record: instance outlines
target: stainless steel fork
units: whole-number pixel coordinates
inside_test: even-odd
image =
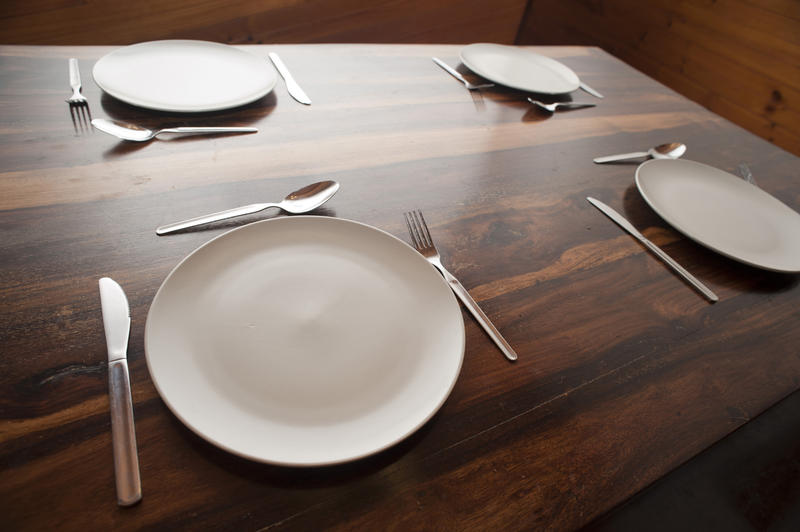
[[[88,100],[81,93],[82,85],[78,66],[78,62],[76,58],[69,58],[69,73],[70,85],[73,91],[73,95],[65,100],[70,105],[70,113],[76,133],[82,131],[91,131],[91,113],[88,104]]]
[[[517,360],[517,355],[511,346],[507,342],[463,286],[441,263],[440,256],[433,242],[425,220],[420,210],[405,213],[405,218],[413,245],[443,276],[452,290],[509,360],[513,361]]]

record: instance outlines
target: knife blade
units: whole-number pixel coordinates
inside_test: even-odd
[[[591,197],[586,197],[588,201],[612,220],[644,244],[645,246],[685,279],[701,293],[712,302],[718,301],[718,296],[662,250],[643,235],[626,219],[614,209],[601,201]]]
[[[598,98],[604,98],[604,96],[594,89],[585,83],[584,82],[580,82],[580,88],[586,92]]]
[[[297,101],[308,106],[312,103],[310,99],[295,80],[289,70],[276,53],[270,52],[268,55],[270,59],[286,83],[287,89],[290,95]]]
[[[139,501],[142,497],[133,414],[130,384],[127,362],[127,349],[130,327],[130,317],[128,301],[120,285],[108,277],[99,279],[99,287],[104,328],[107,346],[109,366],[109,392],[112,432],[112,440],[117,496],[117,501],[120,506],[129,506]]]

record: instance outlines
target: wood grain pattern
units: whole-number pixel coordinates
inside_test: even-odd
[[[800,3],[793,1],[755,2],[748,0],[656,1],[643,3],[632,0],[569,1],[531,0],[517,40],[518,44],[581,44],[598,46],[703,106],[796,155],[800,155]]]
[[[800,289],[797,276],[760,271],[718,256],[675,232],[644,203],[633,184],[634,164],[595,166],[591,157],[681,140],[690,146],[686,157],[730,171],[747,160],[760,186],[796,210],[800,208],[800,159],[736,127],[594,47],[540,47],[535,51],[561,60],[606,96],[598,107],[548,116],[528,106],[522,93],[499,88],[472,95],[430,61],[432,54],[457,65],[458,46],[299,45],[246,47],[260,56],[278,50],[315,103],[309,108],[292,101],[281,82],[270,96],[239,109],[202,115],[176,115],[143,111],[108,98],[90,80],[92,63],[111,47],[0,46],[0,272],[0,513],[4,527],[13,530],[155,530],[575,529],[603,514],[800,387]],[[149,303],[166,275],[189,252],[225,230],[275,214],[257,215],[161,238],[153,230],[163,223],[247,203],[275,200],[303,185],[323,178],[339,180],[343,189],[317,214],[359,220],[406,239],[403,211],[422,208],[445,260],[521,356],[510,365],[466,312],[467,353],[460,378],[440,413],[406,441],[373,457],[333,468],[291,469],[253,463],[225,453],[197,437],[169,412],[154,387],[145,363],[144,330]],[[107,368],[97,278],[111,275],[127,292],[133,317],[129,355],[144,499],[136,507],[120,509],[115,502],[106,377]],[[151,124],[256,125],[259,134],[123,144],[104,134],[74,128],[66,105],[68,57],[79,57],[92,114]],[[591,194],[623,212],[635,226],[721,296],[720,302],[711,306],[584,200]]]
[[[0,7],[0,43],[83,45],[124,44],[163,39],[196,39],[239,44],[266,43],[345,43],[349,42],[412,43],[438,42],[455,43],[478,41],[513,43],[526,5],[526,0],[494,0],[488,16],[486,3],[479,0],[374,0],[370,2],[355,0],[232,0],[221,2],[210,0],[181,0],[122,2],[90,2],[62,0],[6,0]]]

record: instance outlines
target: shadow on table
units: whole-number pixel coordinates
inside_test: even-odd
[[[691,263],[702,264],[706,270],[714,272],[713,281],[739,291],[765,293],[775,293],[793,290],[800,282],[800,275],[768,271],[741,263],[713,251],[695,242],[676,230],[651,209],[641,196],[635,184],[626,189],[623,199],[624,216],[640,231],[652,226],[663,227],[676,233],[679,237],[676,242],[667,245],[665,251],[679,263],[692,273]],[[685,257],[692,257],[689,261]]]
[[[268,116],[275,108],[277,100],[273,91],[260,99],[240,107],[218,111],[197,113],[178,113],[149,110],[130,105],[104,93],[101,98],[100,105],[105,115],[109,118],[138,125],[150,129],[159,129],[171,127],[230,126],[246,126],[257,122]],[[104,158],[111,158],[138,151],[152,142],[159,142],[159,138],[146,142],[121,141],[103,154]],[[162,142],[192,142],[200,138],[209,138],[230,137],[232,134],[205,134],[180,136]],[[251,134],[240,134],[246,136]]]
[[[221,469],[239,477],[258,483],[268,485],[282,489],[316,489],[337,486],[365,478],[398,462],[424,439],[440,416],[439,412],[421,428],[404,440],[374,455],[339,465],[307,467],[294,467],[266,464],[242,458],[218,448],[205,440],[186,427],[180,420],[170,413],[170,418],[176,429],[194,451]]]

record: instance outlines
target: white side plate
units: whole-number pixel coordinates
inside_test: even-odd
[[[94,66],[93,77],[99,87],[112,96],[132,105],[156,110],[180,112],[203,112],[232,108],[252,102],[268,94],[275,86],[277,74],[265,59],[228,45],[210,42],[185,40],[167,40],[141,43],[118,49],[102,57]]]
[[[467,45],[461,50],[460,59],[470,70],[487,79],[499,84],[520,90],[548,94],[564,94],[579,89],[580,81],[574,71],[557,61],[522,48],[514,46],[484,43]]]
[[[651,160],[639,166],[636,171],[636,184],[645,201],[666,221],[682,233],[703,245],[730,258],[752,266],[779,272],[800,272],[800,214],[762,190],[733,175],[713,167],[684,159],[674,160]]]
[[[187,257],[170,273],[155,296],[148,315],[145,336],[146,361],[157,390],[172,412],[201,437],[230,452],[256,461],[293,466],[330,465],[360,458],[387,448],[412,434],[437,412],[455,385],[463,360],[465,336],[461,311],[452,293],[437,271],[407,244],[383,231],[355,222],[327,217],[299,216],[270,219],[235,229],[205,244]]]

